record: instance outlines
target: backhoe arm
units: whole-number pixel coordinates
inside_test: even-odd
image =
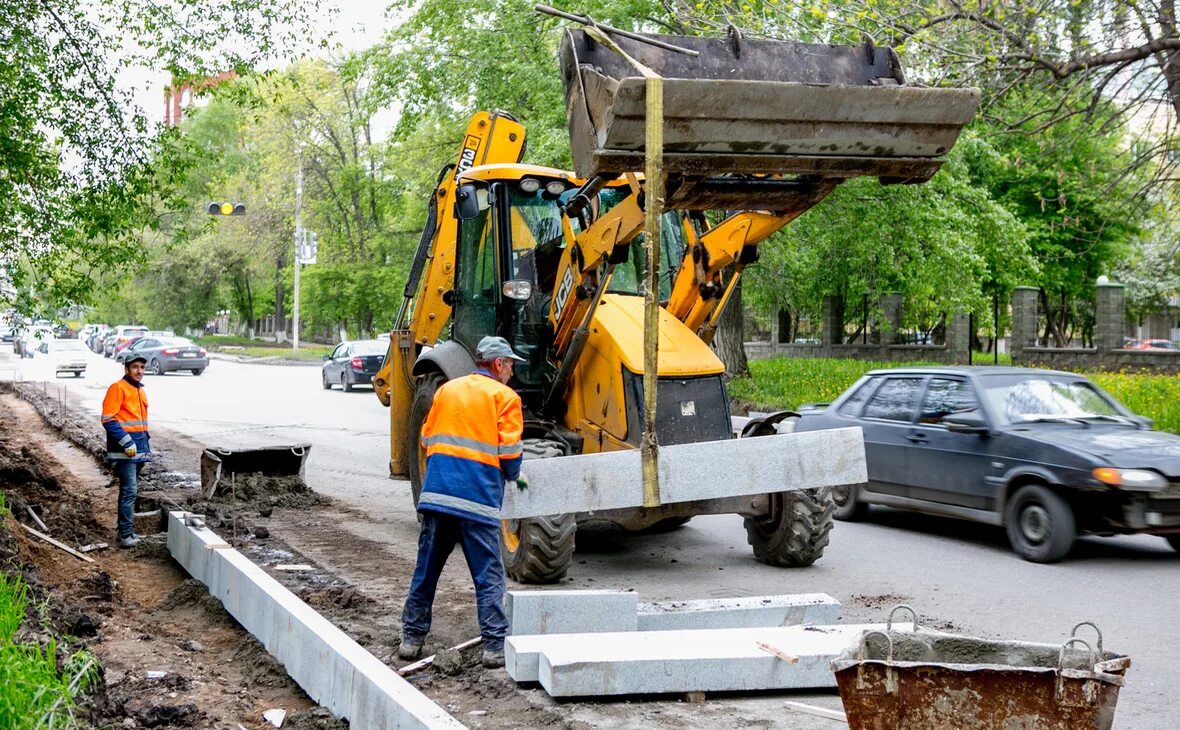
[[[675,276],[672,291],[666,308],[669,313],[683,322],[707,343],[711,342],[720,316],[745,268],[758,260],[758,245],[822,200],[840,181],[830,181],[810,186],[796,198],[795,203],[786,211],[743,211],[734,213],[717,225],[706,229],[699,235],[688,214],[683,219],[685,232],[690,248]],[[723,280],[722,272],[732,265],[733,270],[727,282]]]

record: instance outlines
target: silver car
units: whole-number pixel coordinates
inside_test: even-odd
[[[138,355],[146,359],[146,371],[158,375],[164,375],[169,372],[187,370],[195,376],[201,375],[208,366],[209,360],[206,350],[186,338],[178,337],[160,337],[146,336],[137,340],[116,355],[118,362],[125,362]]]

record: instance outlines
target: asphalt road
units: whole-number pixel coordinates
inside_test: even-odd
[[[1180,557],[1162,539],[1148,536],[1082,539],[1066,563],[1036,566],[1012,555],[1000,529],[878,508],[866,523],[837,523],[824,558],[810,569],[777,570],[753,562],[739,517],[701,517],[672,534],[624,537],[612,532],[580,532],[571,587],[635,589],[643,601],[824,591],[842,601],[846,620],[884,620],[889,607],[901,601],[913,605],[926,625],[988,636],[1060,643],[1077,621],[1094,621],[1104,630],[1106,649],[1131,655],[1132,665],[1120,700],[1117,729],[1173,728],[1180,716],[1180,630]],[[308,484],[366,514],[386,529],[387,539],[412,544],[417,527],[411,510],[408,483],[387,479],[387,411],[368,389],[323,391],[317,367],[241,364],[218,360],[200,377],[183,374],[147,378],[153,429],[166,428],[218,447],[308,442],[313,444],[307,471]],[[62,378],[58,381],[96,415],[107,385],[122,374],[121,366],[95,355],[85,379]],[[0,352],[0,379],[46,377],[36,361],[18,360]]]

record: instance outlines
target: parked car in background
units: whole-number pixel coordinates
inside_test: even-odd
[[[836,490],[837,519],[864,519],[871,505],[884,505],[1003,526],[1014,550],[1028,561],[1051,562],[1065,558],[1079,534],[1107,535],[1145,533],[1162,535],[1175,550],[1180,550],[1180,436],[1151,430],[1151,419],[1136,415],[1082,375],[1037,369],[982,367],[880,369],[866,374],[829,406],[802,412],[794,427],[798,432],[858,425],[863,430],[869,482]]]
[[[112,352],[111,357],[117,361],[122,362],[122,361],[119,357],[120,353],[124,351],[134,343],[146,336],[146,333],[141,333],[137,334],[133,334],[126,339],[121,341],[117,341]]]
[[[82,377],[87,367],[87,349],[83,343],[77,339],[55,339],[42,341],[37,350],[47,360],[58,377],[63,373],[71,373],[76,377]]]
[[[102,353],[103,340],[112,329],[106,325],[101,325],[88,336],[86,343],[91,351],[97,353]]]
[[[115,357],[117,361],[124,362],[135,356],[142,356],[146,359],[145,371],[158,375],[164,375],[170,372],[186,370],[197,376],[201,375],[208,366],[209,362],[207,351],[186,338],[178,337],[159,337],[145,336],[135,340],[132,344],[119,352]]]
[[[23,358],[33,358],[41,342],[54,338],[52,330],[49,326],[33,325],[26,325],[21,329],[19,334],[14,340],[14,352]]]
[[[1167,339],[1146,339],[1134,341],[1125,345],[1124,349],[1144,350],[1155,351],[1180,351],[1180,345]]]
[[[14,329],[11,324],[0,323],[0,343],[9,343],[13,342],[15,335]]]
[[[372,340],[361,340],[340,342],[330,355],[325,356],[322,368],[322,383],[324,389],[331,389],[333,385],[339,385],[344,392],[351,392],[354,385],[371,385],[372,378],[379,371],[388,347],[388,341]]]
[[[148,328],[144,326],[138,326],[120,325],[113,330],[104,340],[103,347],[103,354],[107,357],[113,357],[116,346],[147,333]]]

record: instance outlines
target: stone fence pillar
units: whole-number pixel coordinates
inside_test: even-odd
[[[1123,285],[1115,283],[1097,284],[1096,290],[1095,307],[1094,345],[1099,352],[1123,348],[1125,319],[1125,289]]]
[[[946,335],[947,356],[952,364],[968,364],[970,358],[971,336],[971,314],[966,312],[955,314],[949,324]]]
[[[1017,287],[1013,290],[1012,297],[1011,350],[1014,360],[1018,359],[1022,350],[1027,347],[1032,347],[1036,345],[1038,329],[1038,306],[1039,290],[1034,287]]]

